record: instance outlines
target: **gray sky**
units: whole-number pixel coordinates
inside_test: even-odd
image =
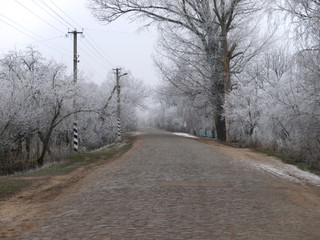
[[[108,25],[102,24],[93,18],[89,10],[86,8],[87,0],[2,0],[0,11],[0,27],[2,34],[0,41],[0,52],[1,56],[9,50],[22,50],[31,45],[36,47],[46,58],[53,58],[58,62],[62,62],[68,65],[70,74],[72,71],[73,36],[66,37],[67,32],[76,29],[79,31],[84,31],[84,38],[79,36],[78,45],[78,53],[80,56],[79,71],[83,71],[92,82],[101,83],[109,71],[116,67],[121,67],[130,71],[134,77],[142,80],[148,84],[153,85],[158,82],[152,60],[153,48],[157,40],[157,35],[156,30],[152,29],[138,33],[139,26],[135,23],[131,23],[124,18]]]

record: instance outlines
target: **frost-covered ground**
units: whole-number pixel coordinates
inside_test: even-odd
[[[316,175],[309,172],[304,171],[292,165],[286,164],[279,162],[281,163],[279,163],[275,165],[267,164],[262,164],[260,163],[252,164],[258,168],[270,173],[281,178],[284,178],[294,182],[301,183],[308,183],[313,185],[320,186],[320,177]]]
[[[306,171],[304,171],[293,165],[287,164],[282,162],[281,160],[274,157],[268,156],[262,153],[254,152],[256,151],[246,148],[235,148],[228,146],[223,145],[213,141],[211,143],[220,151],[226,155],[231,156],[234,160],[234,164],[245,165],[268,173],[273,175],[273,176],[288,180],[296,183],[305,184],[309,184],[317,186],[320,186],[320,177],[316,175]]]
[[[185,133],[173,133],[173,134],[184,137],[191,138],[199,138],[197,137],[196,136]]]
[[[289,180],[290,181],[302,184],[311,184],[316,186],[320,186],[320,177],[316,175],[306,171],[304,171],[295,166],[284,163],[280,160],[276,158],[268,156],[264,154],[256,152],[250,149],[243,149],[235,148],[216,143],[217,142],[210,142],[213,144],[221,151],[225,154],[231,156],[235,160],[235,164],[244,164],[262,171],[268,172],[274,176]],[[185,133],[173,133],[173,134],[184,137],[191,138],[198,138],[198,137]]]
[[[128,133],[130,136],[137,136],[145,134],[144,133],[139,131],[136,131]]]

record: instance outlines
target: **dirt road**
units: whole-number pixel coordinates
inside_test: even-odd
[[[320,239],[320,187],[309,182],[295,181],[289,178],[284,178],[251,164],[255,160],[242,150],[202,142],[173,135],[162,131],[150,129],[140,136],[132,150],[114,162],[101,166],[72,188],[69,193],[65,193],[41,205],[41,211],[36,211],[17,225],[11,231],[3,233],[2,237],[8,239],[166,239],[284,239]],[[271,160],[267,157],[259,155],[258,163]],[[6,220],[8,222],[18,222],[19,218]]]

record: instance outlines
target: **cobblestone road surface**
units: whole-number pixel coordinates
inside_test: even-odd
[[[72,194],[58,197],[48,213],[39,217],[35,222],[32,228],[23,233],[8,239],[156,239],[277,239],[301,240],[306,239],[320,239],[320,210],[319,205],[309,201],[308,196],[319,194],[313,188],[292,183],[238,163],[237,161],[220,153],[212,146],[193,140],[176,136],[165,132],[149,129],[134,149],[110,166],[102,166],[93,178]]]

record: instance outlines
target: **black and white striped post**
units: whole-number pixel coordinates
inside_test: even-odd
[[[119,84],[120,77],[127,75],[127,73],[120,75],[120,68],[117,68],[113,70],[115,70],[116,78],[117,97],[117,141],[122,141],[122,130],[121,126],[120,109],[121,111],[120,104],[120,82]]]
[[[77,152],[78,150],[78,129],[77,124],[78,123],[74,122],[73,131],[73,143],[74,151]]]
[[[120,118],[117,118],[117,141],[121,141],[122,137],[121,125]]]

